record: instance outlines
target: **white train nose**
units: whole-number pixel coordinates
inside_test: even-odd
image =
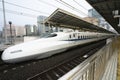
[[[4,51],[4,52],[2,53],[1,58],[3,62],[5,62],[5,63],[17,63],[17,62],[22,62],[22,61],[25,61],[31,59],[33,56],[21,56],[19,54],[24,54],[19,51],[19,52],[18,52],[18,50],[17,51],[14,51],[15,53],[13,53],[13,51],[11,53],[9,49]],[[17,54],[17,52],[19,53],[19,54]],[[18,57],[17,55],[19,55]]]
[[[6,50],[2,53],[1,57],[2,61],[7,63],[11,63],[12,61],[10,58],[11,56],[9,51],[7,50]]]
[[[1,58],[5,63],[8,59],[7,58],[6,52],[4,51],[1,56]]]
[[[14,63],[18,60],[14,59],[10,59],[10,56],[7,56],[10,54],[8,53],[3,52],[1,56],[2,61],[6,63]]]
[[[1,58],[4,62],[8,62],[9,60],[10,54],[9,56],[9,52],[10,51],[6,50],[2,53]]]
[[[12,56],[10,52],[6,51],[4,51],[1,56],[2,61],[6,63],[16,63],[18,61],[16,59],[12,58]]]

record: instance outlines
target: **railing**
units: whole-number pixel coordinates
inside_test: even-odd
[[[109,44],[106,44],[103,48],[93,55],[87,59],[82,63],[80,64],[75,68],[62,77],[58,79],[61,80],[102,80],[103,75],[105,71],[107,65],[106,65],[110,59],[113,54],[114,48],[113,49],[113,44],[111,43],[107,43]]]

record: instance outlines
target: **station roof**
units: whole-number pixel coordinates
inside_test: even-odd
[[[58,8],[58,9],[51,14],[44,22],[46,25],[50,23],[51,24],[56,25],[61,27],[65,27],[65,26],[73,28],[80,28],[92,30],[102,32],[111,32],[109,31],[97,26],[83,20],[82,21],[82,17],[81,19],[80,17],[66,11]]]
[[[118,18],[114,18],[114,16],[113,11],[118,10],[120,14],[120,0],[85,0],[92,5],[101,15],[102,16],[103,16],[108,23],[119,33],[120,33],[120,27],[118,26],[119,22],[119,19]]]

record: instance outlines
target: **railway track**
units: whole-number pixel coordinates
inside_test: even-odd
[[[87,58],[97,51],[102,47],[100,45],[99,47],[91,50],[90,52],[89,50],[85,51],[89,54],[86,54],[89,56],[86,57],[82,56],[78,56],[74,58],[73,58],[70,60],[62,63],[49,69],[45,71],[35,75],[35,76],[29,78],[26,80],[56,80],[61,77],[68,72],[78,65]]]
[[[39,60],[32,60],[27,62],[15,64],[7,64],[3,63],[3,65],[0,65],[0,80],[27,80],[25,79],[32,80],[38,80],[36,79],[41,80],[39,79],[46,80],[44,79],[50,80],[57,79],[72,69],[86,59],[87,58],[83,57],[87,52],[89,56],[93,54],[94,52],[98,50],[98,48],[96,48],[96,46],[100,48],[101,47],[105,44],[105,43],[104,39],[103,41],[99,41],[99,43],[97,42],[86,44],[67,51],[50,57],[45,59]],[[52,76],[53,78],[50,77]],[[42,77],[43,76],[45,77]]]

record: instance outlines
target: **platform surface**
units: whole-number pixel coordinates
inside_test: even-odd
[[[118,58],[117,71],[117,80],[120,80],[120,36],[117,40],[116,44],[118,49]]]

